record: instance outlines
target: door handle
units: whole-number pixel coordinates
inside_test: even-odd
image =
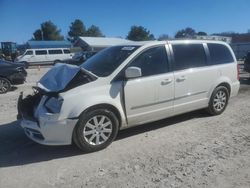
[[[161,85],[166,85],[172,82],[172,79],[166,79],[162,81],[161,80]]]
[[[181,82],[186,80],[186,77],[184,76],[182,76],[176,79],[177,82]]]

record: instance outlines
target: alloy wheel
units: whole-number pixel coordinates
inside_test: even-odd
[[[109,139],[112,132],[112,122],[107,116],[103,115],[97,115],[88,120],[83,130],[83,135],[85,140],[88,144],[96,146],[96,145],[100,145],[104,143]]]
[[[225,108],[227,100],[227,96],[225,92],[226,91],[220,90],[216,93],[216,94],[213,101],[213,106],[216,111],[221,111]]]
[[[8,91],[10,87],[10,86],[9,82],[5,79],[1,79],[0,77],[0,93],[4,93]]]

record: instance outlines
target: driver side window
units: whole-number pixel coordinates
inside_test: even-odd
[[[30,51],[26,51],[25,55],[33,55],[33,51],[29,50]]]
[[[149,49],[145,51],[133,60],[130,66],[133,66],[141,68],[142,74],[143,77],[148,76],[150,76],[165,73],[169,71],[168,64],[168,60],[166,51],[165,46],[158,46]]]

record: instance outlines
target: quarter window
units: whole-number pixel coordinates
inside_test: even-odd
[[[36,50],[35,53],[37,55],[46,55],[47,54],[47,50]]]
[[[234,59],[229,49],[225,45],[219,44],[207,43],[210,54],[211,62],[209,63],[213,65],[218,64],[222,64],[227,63],[234,62]]]
[[[48,50],[49,54],[53,54],[51,55],[56,54],[62,54],[63,53],[62,50]]]
[[[168,72],[169,71],[168,66],[168,60],[166,50],[164,46],[160,46],[156,47],[149,49],[138,56],[130,65],[131,66],[133,66],[141,68],[142,74],[142,76],[148,76],[155,75]]]
[[[185,69],[198,67],[205,66],[207,60],[203,45],[204,44],[174,44],[172,46],[174,54],[174,60],[175,58],[174,66],[175,70],[181,70]]]

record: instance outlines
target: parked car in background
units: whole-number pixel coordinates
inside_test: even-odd
[[[248,52],[245,58],[244,63],[244,70],[249,73],[250,73],[250,52]]]
[[[116,137],[119,130],[137,125],[151,122],[165,118],[199,109],[205,109],[212,115],[218,115],[224,112],[230,98],[237,95],[239,88],[239,73],[236,58],[230,46],[224,42],[191,40],[180,40],[176,41],[135,42],[107,48],[99,52],[80,66],[76,66],[64,64],[58,64],[47,72],[38,83],[35,94],[23,99],[20,94],[18,105],[19,117],[22,117],[21,125],[29,138],[39,143],[49,145],[67,145],[73,142],[81,149],[85,151],[96,151],[107,147]]]
[[[98,52],[96,51],[85,51],[83,52],[74,53],[76,54],[70,59],[60,60],[56,60],[55,59],[54,64],[59,63],[63,63],[75,65],[80,65],[84,62],[89,58],[96,54]]]
[[[30,65],[41,64],[52,64],[57,60],[61,60],[68,59],[72,58],[73,54],[73,53],[70,52],[70,49],[66,48],[49,48],[47,49],[44,48],[40,49],[27,49],[24,54],[18,57],[17,57],[16,61],[21,62],[26,62]]]
[[[25,79],[26,79],[27,73],[23,64],[10,62],[8,61],[0,60],[0,94],[8,92],[11,88],[11,86],[16,84],[20,84],[24,83]]]

